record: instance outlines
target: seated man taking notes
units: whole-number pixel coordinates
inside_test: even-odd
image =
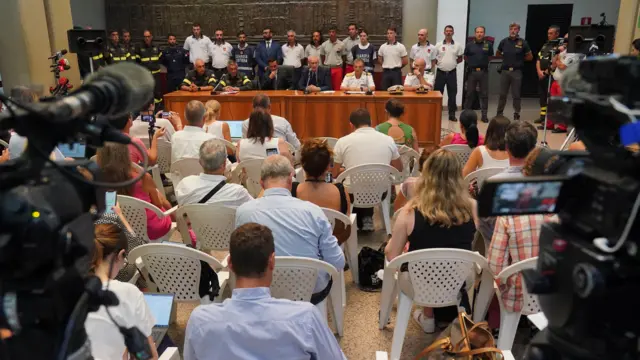
[[[194,70],[189,71],[186,76],[181,85],[180,89],[184,91],[196,92],[197,91],[211,91],[215,85],[216,81],[212,70],[206,69],[204,60],[198,58],[195,62]]]
[[[354,71],[355,72],[347,73],[342,82],[340,89],[350,91],[360,91],[375,90],[375,86],[374,82],[373,77],[370,72],[364,72],[365,65],[362,59],[356,58],[353,63]]]
[[[299,80],[298,88],[302,90],[307,90],[310,92],[314,92],[327,91],[332,89],[330,69],[319,67],[319,59],[315,56],[310,56],[308,59],[308,67],[305,68]]]

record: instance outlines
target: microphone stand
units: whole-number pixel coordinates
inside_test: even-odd
[[[373,95],[373,92],[372,92],[368,82],[369,71],[368,73],[365,69],[364,74],[365,76],[365,80],[367,84],[366,88],[368,89],[365,91],[365,95]]]
[[[308,77],[307,82],[305,87],[304,92],[305,95],[310,94],[310,91],[308,90],[311,74],[311,70],[309,69],[308,73]]]
[[[212,95],[216,95],[218,94],[216,90],[221,83],[226,77],[227,74],[223,74],[220,79],[217,83],[215,87],[212,90],[210,94]]]

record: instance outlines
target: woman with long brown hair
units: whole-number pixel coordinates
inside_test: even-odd
[[[443,149],[438,149],[426,161],[423,166],[421,175],[418,180],[414,197],[400,210],[393,229],[392,237],[385,249],[386,259],[391,260],[402,254],[405,244],[409,242],[408,251],[436,248],[454,248],[470,250],[476,227],[477,218],[475,201],[470,197],[462,177],[462,165],[455,154]],[[432,307],[414,311],[413,317],[422,327],[425,332],[430,333],[435,332],[435,321]],[[400,277],[400,285],[405,293],[412,294],[413,290],[408,276],[405,271]]]
[[[239,161],[254,159],[263,159],[270,155],[279,154],[291,159],[293,159],[284,139],[280,138],[274,138],[274,128],[271,116],[268,112],[262,109],[255,109],[251,114],[249,118],[249,123],[247,133],[247,138],[239,141],[237,145],[237,157]]]

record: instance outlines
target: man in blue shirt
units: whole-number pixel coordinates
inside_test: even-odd
[[[192,312],[187,325],[184,346],[184,360],[251,359],[277,360],[286,359],[308,359],[337,360],[346,359],[322,315],[316,307],[309,303],[271,298],[270,287],[275,266],[274,236],[268,227],[254,223],[248,223],[236,229],[231,235],[230,246],[229,268],[236,276],[236,285],[231,298],[220,304],[200,305]]]
[[[263,39],[257,46],[255,50],[255,59],[258,65],[258,77],[261,79],[268,68],[268,61],[271,57],[277,60],[280,65],[282,62],[282,55],[281,46],[278,41],[272,39],[272,35],[271,28],[267,27],[263,30]]]
[[[322,260],[332,265],[339,270],[343,270],[345,262],[344,255],[335,237],[332,233],[332,227],[321,208],[314,204],[291,197],[291,188],[294,171],[290,161],[282,155],[271,155],[264,160],[261,170],[261,184],[265,191],[263,197],[243,204],[236,211],[236,228],[252,221],[269,227],[273,232],[276,239],[276,256],[296,256]],[[328,274],[322,273],[318,278],[311,301],[315,304],[320,303],[329,293],[332,282]]]
[[[253,79],[254,77],[255,60],[254,55],[255,48],[249,45],[246,41],[246,35],[244,31],[240,31],[238,35],[239,44],[232,47],[232,57],[238,65],[238,71],[245,75],[250,79]]]

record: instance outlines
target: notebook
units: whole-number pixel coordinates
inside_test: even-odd
[[[174,313],[174,295],[172,294],[144,293],[144,297],[156,321],[156,323],[152,331],[152,337],[157,348],[159,346],[162,340],[168,331],[172,316]]]
[[[227,120],[223,122],[225,122],[229,125],[230,131],[230,135],[232,139],[241,139],[242,137],[242,128],[243,120]]]

